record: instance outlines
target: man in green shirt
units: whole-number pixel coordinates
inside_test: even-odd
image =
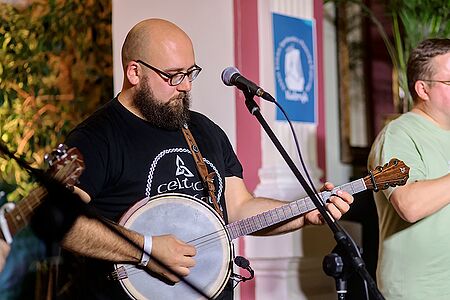
[[[388,162],[390,158],[397,157],[410,167],[410,178],[405,186],[391,188],[375,195],[377,209],[379,218],[380,236],[379,256],[377,278],[380,289],[385,297],[390,300],[438,299],[450,299],[450,205],[450,174],[450,39],[428,39],[419,44],[409,57],[407,73],[409,90],[414,100],[414,106],[412,110],[389,123],[378,136],[372,147],[369,157],[369,168]]]

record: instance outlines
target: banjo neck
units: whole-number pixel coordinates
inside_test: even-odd
[[[231,223],[225,226],[229,234],[231,239],[251,234],[277,224],[291,219],[313,210],[317,208],[316,207],[310,197],[304,197],[281,206],[259,214],[254,216]],[[319,193],[319,199],[324,205],[331,195],[336,194],[337,190],[342,190],[352,195],[367,190],[367,187],[363,178],[345,184],[337,187],[336,187],[331,191],[326,191]]]
[[[344,191],[352,195],[364,191],[368,189],[377,191],[400,185],[404,185],[407,181],[409,177],[409,168],[403,161],[393,158],[383,166],[379,166],[369,172],[369,174],[363,178],[336,187],[331,191],[325,191],[318,194],[319,201],[325,204],[328,199],[339,190]],[[317,208],[309,197],[305,197],[251,217],[231,223],[225,226],[231,240],[232,239],[250,234],[291,219]]]

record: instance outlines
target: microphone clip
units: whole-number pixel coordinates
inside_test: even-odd
[[[245,258],[241,256],[236,256],[234,260],[234,263],[239,267],[249,272],[250,276],[248,277],[240,275],[241,274],[232,273],[231,277],[234,279],[237,279],[238,282],[244,282],[250,280],[254,278],[254,271],[250,266],[250,261]]]

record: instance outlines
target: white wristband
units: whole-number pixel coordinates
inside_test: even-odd
[[[0,229],[5,239],[8,244],[11,244],[13,239],[12,238],[7,221],[5,217],[5,212],[9,212],[13,210],[15,208],[15,204],[11,202],[8,202],[1,207],[0,208]]]
[[[150,259],[149,253],[150,254],[151,254],[152,248],[152,236],[144,236],[143,252],[142,255],[141,259],[139,263],[140,266],[146,266],[148,263]]]

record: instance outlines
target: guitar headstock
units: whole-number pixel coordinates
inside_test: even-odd
[[[366,185],[367,189],[373,189],[375,192],[386,189],[391,186],[391,187],[403,185],[406,183],[409,177],[409,172],[410,168],[402,161],[395,158],[393,158],[383,166],[377,166],[374,170],[370,171],[368,176],[364,177],[364,181]]]
[[[57,180],[63,183],[67,186],[71,186],[77,183],[79,177],[84,169],[84,163],[83,158],[81,154],[77,148],[72,148],[68,149],[67,145],[61,144],[49,154],[45,155],[45,159],[50,167],[48,173],[52,176]]]

